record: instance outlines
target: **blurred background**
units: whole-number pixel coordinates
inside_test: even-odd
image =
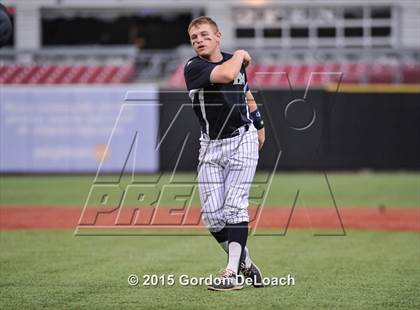
[[[197,162],[199,127],[188,101],[183,75],[183,65],[193,54],[186,29],[192,18],[208,14],[218,23],[223,35],[223,50],[229,52],[242,48],[248,49],[254,61],[247,71],[250,86],[254,91],[267,123],[267,142],[259,163],[261,170],[418,170],[420,166],[420,6],[418,1],[358,0],[313,1],[233,0],[229,1],[185,0],[100,0],[6,0],[1,2],[6,6],[14,27],[12,36],[6,46],[0,49],[0,147],[0,173],[90,173],[96,171],[104,158],[103,172],[120,172],[133,140],[140,146],[135,165],[135,171],[149,173],[174,170],[195,171]],[[145,105],[131,109],[122,108],[125,99]],[[299,97],[306,99],[288,104]],[[116,126],[116,119],[121,111],[120,120]],[[156,142],[164,140],[156,149]]]

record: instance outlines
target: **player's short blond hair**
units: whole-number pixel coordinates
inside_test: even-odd
[[[188,32],[189,32],[191,28],[196,26],[204,24],[208,24],[214,28],[215,32],[217,32],[219,31],[217,23],[214,20],[207,16],[200,16],[200,17],[193,19],[190,23],[188,27]]]

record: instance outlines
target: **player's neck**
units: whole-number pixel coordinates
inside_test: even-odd
[[[201,57],[211,62],[219,62],[223,60],[223,56],[220,50],[218,50],[216,51],[207,57]]]
[[[211,55],[210,60],[212,62],[219,62],[223,60],[223,56],[220,50],[218,50],[218,51]]]

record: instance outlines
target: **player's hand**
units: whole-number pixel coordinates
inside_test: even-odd
[[[251,63],[252,59],[249,53],[245,50],[238,50],[234,52],[236,53],[240,53],[243,58],[243,64],[245,68]]]
[[[259,150],[261,150],[264,144],[265,140],[265,128],[260,128],[262,129],[258,130],[258,138],[259,146]]]
[[[246,51],[244,51],[244,57],[243,64],[245,68],[251,63],[252,59],[248,52]]]

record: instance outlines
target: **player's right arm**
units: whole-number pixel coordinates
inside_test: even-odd
[[[251,62],[251,58],[247,52],[243,50],[237,50],[230,59],[219,65],[211,62],[206,61],[197,57],[195,57],[188,61],[184,69],[184,75],[188,90],[194,89],[203,88],[212,83],[220,83],[222,84],[232,82],[241,70],[242,65],[246,66]]]
[[[251,58],[248,52],[244,50],[237,50],[230,59],[226,61],[220,65],[215,66],[210,75],[210,79],[211,83],[222,83],[220,84],[228,83],[234,80],[239,73],[243,64],[245,67],[251,62]]]

